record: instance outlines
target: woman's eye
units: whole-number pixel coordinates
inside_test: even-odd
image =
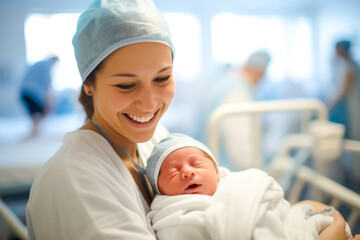
[[[122,90],[127,91],[129,91],[133,89],[136,85],[137,84],[117,84],[119,85],[115,85]]]
[[[160,83],[167,81],[170,77],[171,76],[162,76],[164,77],[159,77],[155,78],[155,80],[153,81]]]

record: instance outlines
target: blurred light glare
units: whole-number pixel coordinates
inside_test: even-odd
[[[200,36],[201,32],[199,20],[193,15],[178,13],[165,13],[164,15],[168,22],[170,29],[172,37],[173,42],[175,47],[174,70],[175,74],[180,74],[179,80],[193,80],[199,74],[200,70],[200,56],[201,52],[200,45]]]

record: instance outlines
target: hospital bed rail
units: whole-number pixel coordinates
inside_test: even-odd
[[[14,239],[12,238],[16,237],[16,239],[27,240],[28,236],[27,228],[25,224],[16,213],[9,204],[7,200],[7,195],[12,195],[10,194],[15,193],[25,192],[27,193],[30,188],[30,185],[25,184],[23,185],[18,185],[11,187],[1,187],[0,204],[0,221],[2,221],[2,228],[0,234],[0,239],[3,240]]]
[[[27,229],[26,227],[18,218],[6,204],[0,199],[0,215],[6,223],[6,226],[4,226],[3,231],[1,238],[2,239],[8,239],[8,235],[13,234],[20,239],[25,240],[29,239],[28,238]]]
[[[273,167],[268,169],[270,175],[277,179],[284,189],[286,195],[289,202],[293,204],[301,200],[301,194],[304,192],[306,187],[309,187],[312,192],[312,200],[323,201],[325,198],[328,204],[338,209],[341,206],[345,206],[350,209],[350,213],[345,218],[352,229],[359,220],[360,214],[360,194],[357,193],[347,188],[335,181],[323,175],[304,165],[308,157],[306,154],[296,155],[290,154],[295,150],[306,150],[302,152],[312,153],[314,144],[314,140],[311,135],[299,134],[291,135],[285,140],[283,145],[274,161]],[[360,154],[360,142],[358,141],[343,139],[341,145],[342,151],[350,152],[354,154]],[[278,174],[285,171],[284,175]]]
[[[222,106],[215,110],[210,117],[207,128],[208,129],[207,142],[215,157],[221,161],[219,151],[219,123],[226,117],[238,115],[246,115],[253,118],[252,121],[256,129],[256,141],[252,143],[257,151],[261,152],[260,148],[261,144],[261,126],[260,115],[265,113],[287,111],[299,111],[303,113],[301,123],[303,132],[296,134],[290,134],[269,166],[264,166],[260,154],[255,161],[253,167],[257,167],[266,171],[277,180],[284,188],[285,194],[290,202],[294,203],[300,200],[301,194],[306,185],[313,187],[316,193],[312,200],[316,200],[321,196],[328,196],[331,200],[330,205],[337,208],[342,204],[351,208],[351,212],[346,220],[352,228],[359,219],[360,209],[360,195],[329,178],[324,174],[322,164],[315,164],[319,171],[306,167],[305,163],[314,152],[314,136],[310,135],[308,131],[308,124],[315,118],[319,121],[327,122],[328,114],[326,107],[322,102],[316,99],[293,99],[291,100],[282,100],[242,103],[230,104]],[[343,151],[360,152],[360,143],[356,141],[342,139],[341,147]],[[292,150],[298,150],[295,154]],[[334,158],[330,160],[338,160]]]
[[[360,196],[359,194],[328,178],[322,175],[317,173],[313,170],[306,166],[302,166],[296,173],[296,180],[292,188],[288,199],[290,203],[294,203],[299,201],[301,192],[305,187],[307,183],[310,186],[315,190],[328,197],[329,205],[335,207],[333,208],[339,209],[340,205],[345,205],[350,208],[350,215],[344,218],[348,223],[351,229],[353,228],[359,219],[360,213]]]
[[[259,101],[227,104],[219,107],[212,112],[208,121],[207,128],[207,143],[216,158],[220,160],[219,145],[219,126],[221,121],[226,118],[233,116],[246,115],[251,118],[251,121],[253,125],[254,133],[254,142],[251,143],[256,150],[254,152],[256,156],[252,163],[254,163],[253,167],[262,168],[263,166],[262,158],[260,154],[261,152],[260,145],[261,147],[262,128],[260,115],[267,113],[280,112],[301,112],[301,128],[305,128],[306,123],[310,121],[313,116],[320,120],[328,120],[328,114],[326,106],[319,99],[305,98],[302,99],[293,99],[279,100]]]

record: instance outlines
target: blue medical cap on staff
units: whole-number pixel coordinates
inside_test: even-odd
[[[102,61],[113,52],[119,48],[135,43],[146,42],[158,42],[163,43],[169,46],[174,56],[174,48],[172,43],[169,29],[166,21],[164,17],[151,0],[95,0],[88,8],[85,12],[80,15],[77,25],[77,29],[72,42],[74,47],[75,57],[83,83],[88,76],[98,65]]]

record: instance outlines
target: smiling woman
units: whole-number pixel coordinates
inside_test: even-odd
[[[117,50],[113,53],[101,64],[101,68],[95,73],[95,84],[91,84],[85,81],[84,86],[84,92],[92,98],[95,103],[93,116],[87,116],[94,120],[102,127],[105,132],[113,134],[112,138],[116,144],[120,146],[125,144],[120,142],[124,140],[136,142],[144,142],[151,138],[159,120],[167,109],[174,95],[174,80],[172,76],[172,57],[170,49],[166,45],[159,43],[139,43],[127,46]],[[83,126],[95,130],[90,123],[90,125]],[[159,56],[159,60],[155,59],[150,56]],[[134,154],[136,149],[132,149]]]
[[[101,1],[95,0],[79,18],[77,30],[73,40],[78,68],[83,82],[80,99],[88,118],[85,124],[78,130],[67,134],[63,140],[64,144],[42,169],[38,174],[32,187],[27,208],[27,220],[30,239],[109,239],[113,236],[117,239],[156,239],[155,235],[146,214],[149,210],[149,204],[152,198],[152,192],[145,175],[143,159],[147,158],[153,145],[167,135],[167,130],[157,124],[168,108],[174,96],[173,59],[174,51],[167,24],[151,0]],[[49,215],[57,217],[48,219]]]

